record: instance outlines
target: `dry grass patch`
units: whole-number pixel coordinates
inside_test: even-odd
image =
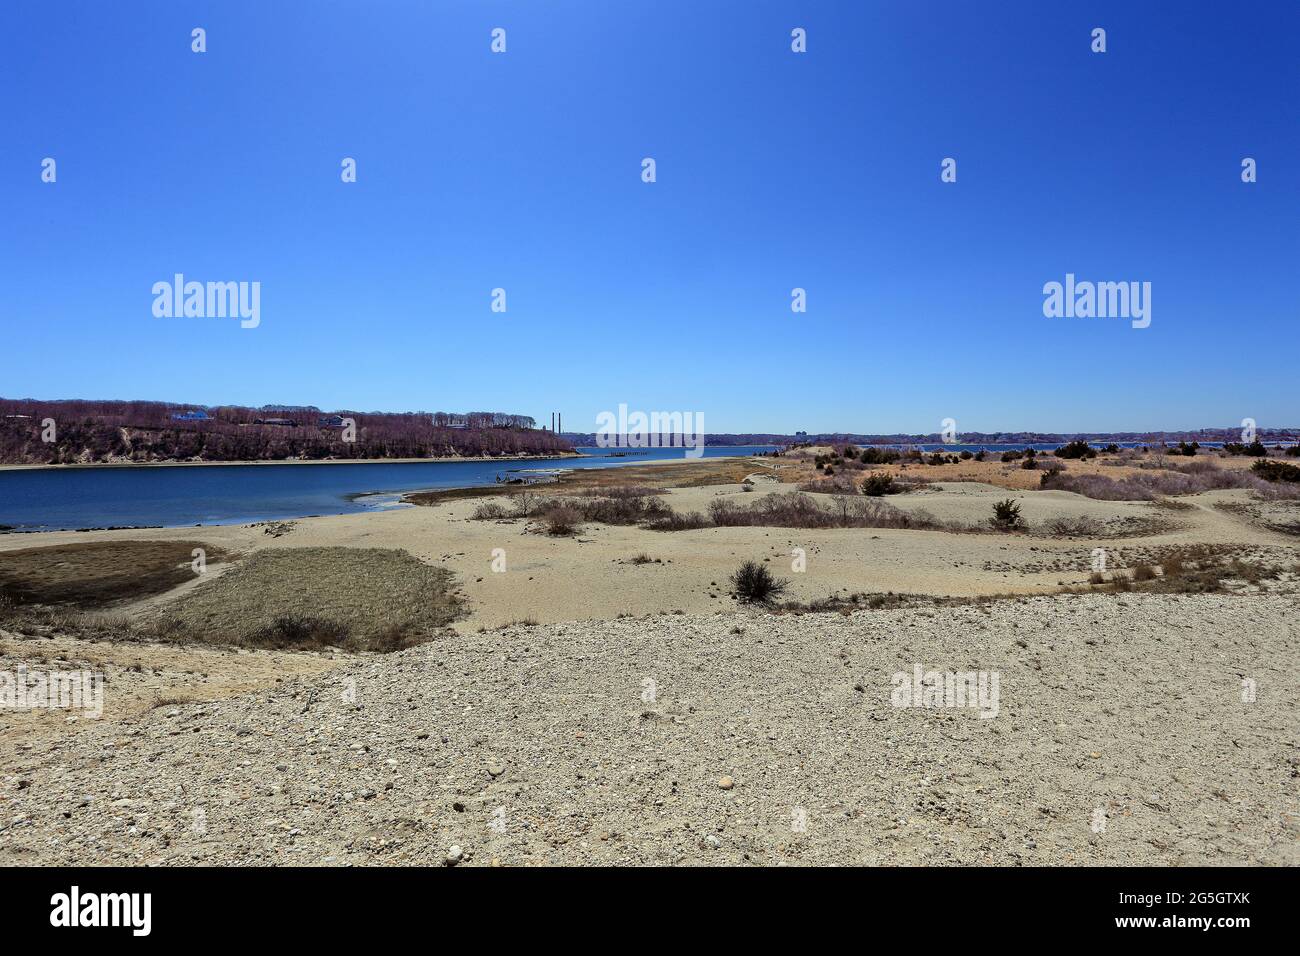
[[[224,643],[283,649],[338,647],[351,650],[391,651],[425,641],[463,614],[463,603],[456,592],[450,571],[428,565],[400,549],[297,548],[259,552],[218,578],[197,588],[169,610],[169,618],[185,637],[207,643]]]
[[[1096,573],[1089,578],[1090,584],[1120,591],[1138,590],[1162,593],[1231,593],[1241,591],[1243,586],[1263,588],[1268,581],[1285,581],[1289,573],[1285,567],[1271,562],[1267,556],[1244,557],[1244,549],[1234,546],[1208,545],[1193,545],[1174,548],[1155,549],[1160,557],[1136,562],[1130,575],[1118,570],[1107,579]]]
[[[0,553],[0,594],[16,605],[41,605],[87,609],[100,609],[157,595],[194,579],[195,575],[191,565],[193,549],[203,548],[209,563],[225,558],[225,551],[196,541],[102,541],[15,550]]]
[[[1236,502],[1217,502],[1212,506],[1218,510],[1260,528],[1292,536],[1300,536],[1300,508],[1295,501],[1266,501],[1254,504],[1248,504]]]

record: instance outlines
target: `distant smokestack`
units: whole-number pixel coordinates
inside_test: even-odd
[[[557,412],[557,435],[562,429],[562,414]]]
[[[555,431],[555,412],[552,412],[551,421],[551,425],[550,427],[553,434]]]

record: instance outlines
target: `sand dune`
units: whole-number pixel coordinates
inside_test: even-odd
[[[544,622],[611,618],[623,613],[712,613],[736,608],[727,594],[726,578],[747,558],[769,561],[774,572],[791,580],[790,599],[809,602],[842,592],[887,592],[964,597],[1002,593],[1045,593],[1088,582],[1095,547],[1105,547],[1110,569],[1147,559],[1154,549],[1196,545],[1236,546],[1296,561],[1295,538],[1214,506],[1248,502],[1246,491],[1217,491],[1181,499],[1191,506],[1175,512],[1151,503],[1098,501],[1060,490],[1015,492],[981,483],[943,483],[887,499],[892,506],[978,526],[986,522],[995,499],[1014,497],[1034,530],[1058,518],[1092,518],[1106,530],[1102,536],[1061,539],[1047,536],[884,529],[806,529],[727,527],[665,533],[633,527],[587,524],[576,537],[550,537],[525,520],[471,521],[477,502],[471,498],[385,512],[303,519],[281,536],[268,535],[261,526],[0,536],[0,555],[10,547],[114,539],[196,538],[232,552],[301,547],[397,548],[457,574],[471,613],[455,626],[463,631],[528,619]],[[706,510],[710,501],[722,495],[747,505],[766,495],[791,490],[783,485],[746,494],[738,483],[670,489],[664,499],[678,512]],[[804,550],[807,570],[794,572],[795,548]],[[506,572],[493,572],[493,555],[503,551]],[[636,565],[629,561],[642,554],[662,562]],[[154,600],[149,609],[163,608],[167,602]]]

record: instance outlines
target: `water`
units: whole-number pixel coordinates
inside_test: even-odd
[[[554,471],[642,464],[650,461],[683,460],[686,452],[680,448],[619,449],[581,448],[590,457],[487,462],[393,462],[56,468],[0,471],[0,525],[25,531],[115,527],[166,527],[239,523],[364,512],[399,507],[401,495],[410,491],[494,485],[497,477],[542,477]],[[771,451],[774,446],[715,446],[704,448],[704,457],[738,456]]]

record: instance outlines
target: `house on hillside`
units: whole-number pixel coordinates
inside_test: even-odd
[[[345,427],[344,417],[337,415],[320,416],[317,421],[318,426],[330,428],[341,428]]]
[[[297,427],[298,423],[292,419],[274,418],[259,418],[254,421],[254,425],[262,425],[286,427]]]
[[[178,421],[209,421],[210,417],[207,412],[200,410],[194,410],[181,413],[176,413],[171,415],[172,419]]]

